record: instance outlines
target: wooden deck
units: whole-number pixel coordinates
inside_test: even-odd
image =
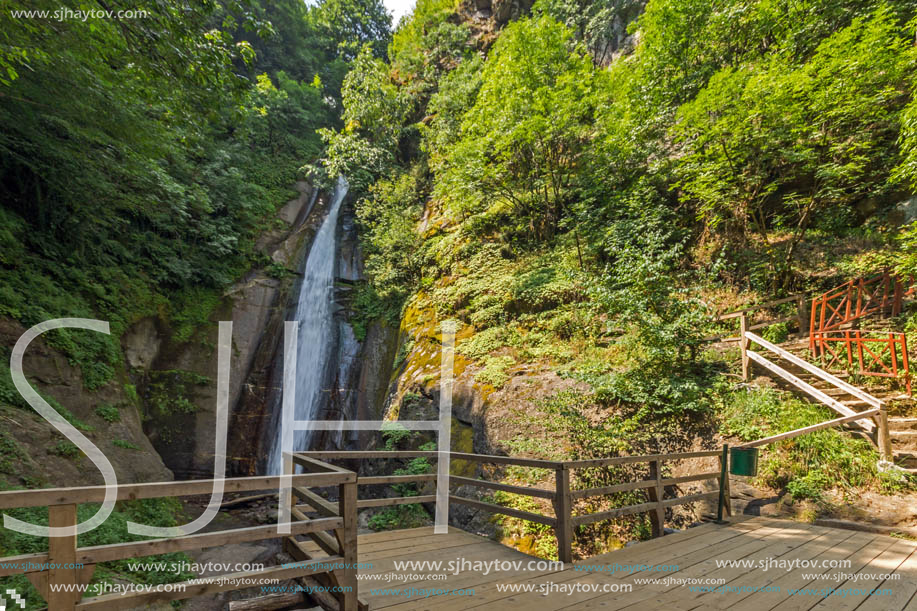
[[[738,516],[728,525],[707,524],[576,563],[583,571],[569,565],[563,570],[515,570],[491,572],[486,575],[468,570],[441,580],[411,577],[403,581],[386,581],[386,575],[443,573],[447,570],[395,569],[395,561],[521,560],[523,567],[534,558],[492,541],[451,527],[449,535],[434,535],[431,528],[425,528],[359,535],[359,562],[373,564],[371,569],[360,570],[360,597],[373,608],[394,611],[453,611],[466,609],[542,611],[584,609],[654,611],[662,609],[797,610],[812,609],[917,610],[917,542],[885,536],[752,516]],[[743,567],[717,568],[715,560],[850,560],[848,568],[775,568]],[[637,583],[642,579],[687,578],[722,578],[729,592],[694,592],[689,585]],[[610,573],[609,565],[678,565],[677,572]],[[804,575],[841,572],[860,576],[846,579],[813,579]],[[827,589],[846,590],[846,595],[820,596],[810,591]],[[532,592],[507,592],[506,584],[533,588]],[[871,596],[850,590],[888,590]],[[871,574],[898,574],[900,578],[865,577]],[[432,593],[445,590],[464,590],[463,595]],[[743,588],[768,588],[772,591],[737,591]],[[391,590],[414,588],[410,595]],[[811,592],[791,594],[791,590],[807,589]],[[619,592],[592,591],[607,587]]]

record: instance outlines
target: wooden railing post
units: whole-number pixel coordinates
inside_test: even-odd
[[[570,494],[570,469],[564,464],[560,464],[555,471],[555,494],[554,505],[556,521],[555,527],[558,549],[558,558],[562,563],[572,563],[573,530],[572,521],[572,498]]]
[[[64,611],[74,609],[75,605],[82,597],[82,592],[55,590],[50,585],[73,586],[79,583],[75,567],[77,546],[77,535],[68,536],[49,537],[48,548],[48,557],[49,567],[59,567],[49,569],[48,581],[49,585],[46,597],[49,609],[55,611]],[[49,506],[49,527],[60,527],[75,526],[77,522],[77,505],[73,504]]]
[[[749,379],[749,359],[747,355],[748,341],[746,334],[748,324],[747,323],[747,316],[744,312],[739,316],[740,324],[740,337],[739,344],[741,353],[742,373],[742,379],[747,382]]]
[[[663,487],[661,483],[661,461],[657,459],[649,461],[649,479],[655,481],[655,485],[647,489],[650,502],[655,502],[655,508],[649,512],[653,537],[659,537],[664,535],[664,522],[665,512],[662,504],[663,496]]]
[[[341,603],[341,611],[358,611],[358,582],[356,576],[356,565],[358,561],[357,482],[339,484],[339,514],[344,522],[340,539],[341,555],[345,564],[344,568],[337,572],[337,581],[343,591],[339,599]]]
[[[797,312],[798,336],[800,339],[807,334],[809,330],[807,323],[808,313],[806,307],[806,302],[805,295],[798,295],[796,300]]]
[[[876,417],[877,429],[877,444],[879,448],[881,459],[890,462],[894,462],[894,455],[888,425],[887,408],[883,402]]]

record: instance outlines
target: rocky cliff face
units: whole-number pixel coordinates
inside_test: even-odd
[[[261,415],[268,377],[264,373],[265,354],[271,352],[282,337],[282,325],[290,292],[295,283],[295,273],[276,273],[280,269],[293,270],[314,233],[313,221],[323,208],[323,202],[314,197],[313,187],[304,182],[296,184],[300,195],[286,204],[278,213],[274,229],[261,236],[257,247],[278,265],[252,272],[225,292],[221,302],[210,317],[210,323],[189,341],[175,341],[173,332],[158,319],[140,321],[124,335],[124,351],[133,379],[137,385],[144,413],[144,429],[157,451],[179,479],[213,476],[217,363],[216,347],[219,321],[233,321],[233,345],[229,381],[231,418],[228,445],[228,461],[231,472],[248,474],[252,441],[258,438],[263,427]]]
[[[138,401],[124,369],[117,372],[115,378],[93,392],[85,391],[80,369],[71,365],[66,357],[39,337],[31,343],[23,359],[24,372],[32,385],[44,396],[60,405],[65,416],[109,458],[120,483],[172,480],[172,475],[144,433]],[[91,461],[32,409],[20,409],[0,404],[0,478],[10,485],[36,487],[104,484],[101,474]],[[8,319],[0,319],[0,346],[13,346],[26,329],[16,322]]]

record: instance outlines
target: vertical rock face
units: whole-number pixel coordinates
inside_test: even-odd
[[[142,430],[140,412],[124,369],[116,371],[114,379],[94,391],[85,390],[80,369],[70,364],[66,356],[46,343],[42,336],[30,343],[23,359],[23,370],[30,384],[45,398],[61,406],[61,411],[111,462],[120,483],[168,481],[172,476]],[[23,404],[22,409],[0,405],[0,479],[17,486],[78,486],[104,483],[101,474],[92,462],[80,452],[35,411]],[[26,329],[16,321],[0,318],[0,346],[12,347]],[[11,397],[4,397],[6,403],[20,403]],[[134,347],[140,350],[140,344],[151,349],[144,341]]]
[[[150,319],[138,322],[124,334],[123,347],[132,377],[138,388],[144,416],[144,430],[163,460],[179,479],[213,476],[217,366],[216,347],[219,321],[233,321],[233,342],[229,382],[231,418],[229,429],[228,454],[229,471],[236,473],[254,472],[248,458],[263,426],[260,416],[266,390],[263,353],[271,351],[282,332],[289,292],[295,283],[293,274],[268,274],[266,270],[253,271],[228,290],[210,318],[210,323],[190,340],[178,341],[162,321]],[[321,209],[312,186],[298,182],[299,197],[288,202],[277,214],[279,227],[262,235],[256,247],[286,269],[295,269],[302,251],[314,233],[310,225],[311,213]]]

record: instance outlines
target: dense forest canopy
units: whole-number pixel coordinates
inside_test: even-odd
[[[729,293],[747,301],[812,289],[890,265],[912,274],[915,226],[886,222],[917,187],[917,96],[917,23],[912,2],[810,0],[597,2],[537,0],[529,13],[507,23],[497,36],[469,16],[469,6],[449,0],[420,0],[413,14],[395,30],[386,59],[368,47],[358,54],[342,88],[344,126],[323,131],[329,172],[348,174],[356,191],[370,283],[359,301],[369,317],[388,310],[394,319],[407,299],[430,298],[441,316],[454,316],[475,330],[463,353],[503,371],[517,359],[547,356],[595,385],[598,395],[664,413],[707,409],[712,397],[709,365],[697,356],[717,294]],[[623,354],[585,363],[559,347],[568,341],[602,342],[623,331],[613,344]],[[859,258],[823,261],[845,236],[864,236],[874,245]]]
[[[55,11],[112,11],[104,0],[0,1],[0,323],[34,324],[62,316],[108,319],[112,336],[73,330],[48,333],[49,343],[79,367],[87,393],[97,398],[125,367],[118,335],[154,316],[171,348],[192,346],[196,329],[214,330],[231,286],[252,271],[289,273],[255,246],[270,230],[298,180],[328,188],[342,174],[351,185],[345,209],[356,216],[365,278],[340,286],[337,316],[348,316],[357,341],[379,332],[365,344],[384,395],[370,411],[395,419],[413,409],[427,419],[439,377],[440,322],[457,321],[456,375],[473,399],[470,445],[489,435],[487,417],[502,419],[488,449],[557,460],[668,452],[691,443],[707,449],[728,439],[748,441],[820,423],[833,417],[827,408],[737,380],[738,350],[704,340],[723,331],[712,315],[796,293],[815,295],[843,281],[890,268],[903,277],[917,277],[917,4],[907,0],[424,0],[395,27],[380,0],[128,0],[117,5],[134,17],[57,18]],[[796,499],[822,500],[826,490],[913,491],[917,477],[882,466],[874,446],[834,428],[772,446],[759,481]],[[194,372],[169,369],[160,384],[190,406],[180,380],[203,387],[210,380]],[[577,530],[592,554],[621,534],[616,522]],[[614,469],[583,469],[575,483],[581,489],[607,486],[628,474]],[[375,523],[405,525],[426,514],[418,503],[385,509]],[[761,327],[762,338],[778,343],[788,338],[795,302],[780,305],[783,322]],[[382,439],[387,449],[432,448],[394,425]],[[28,408],[1,367],[0,406]],[[540,524],[525,533],[550,557],[552,540]],[[898,333],[917,333],[914,309],[895,321]],[[101,404],[94,414],[111,425],[118,408]],[[133,384],[122,384],[131,405],[143,407]],[[527,511],[514,494],[493,500]],[[420,460],[404,467],[419,475],[430,465]],[[12,455],[13,439],[0,436],[0,449]],[[544,395],[523,395],[518,379]]]
[[[316,129],[340,125],[340,87],[356,45],[385,49],[390,37],[390,19],[379,2],[371,0],[327,0],[309,5],[297,0],[265,1],[209,1],[188,3],[120,2],[117,9],[143,15],[135,18],[54,18],[55,11],[106,11],[107,3],[5,2],[0,17],[0,255],[0,313],[30,325],[62,315],[109,319],[116,336],[139,317],[155,314],[172,318],[183,334],[208,317],[222,290],[250,267],[264,264],[252,245],[272,213],[289,198],[294,182],[321,157],[323,146]],[[96,334],[59,332],[53,340],[83,367],[90,389],[106,381],[117,356],[114,344]],[[48,18],[14,16],[23,10],[48,10]]]

